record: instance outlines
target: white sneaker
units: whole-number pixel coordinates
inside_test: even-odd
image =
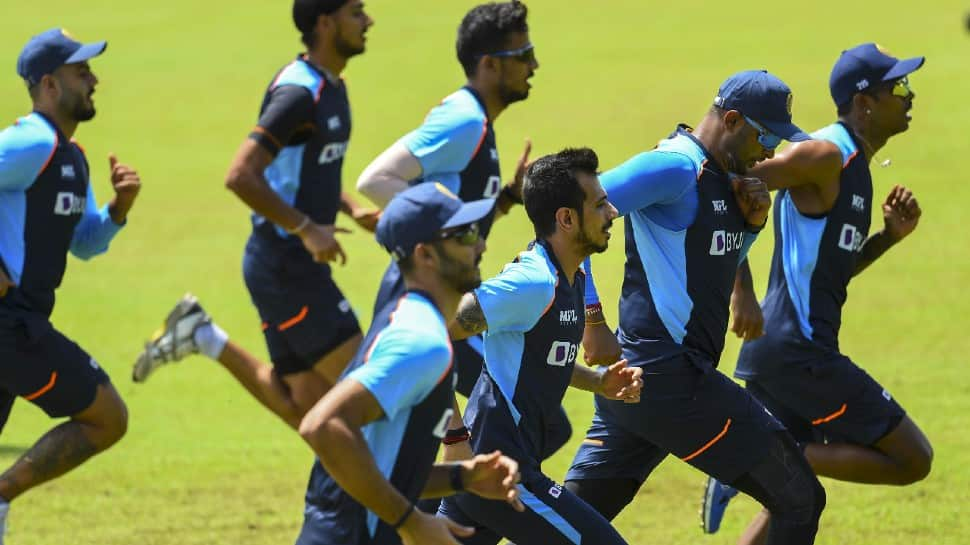
[[[168,315],[162,328],[158,330],[146,344],[143,352],[139,355],[133,368],[132,379],[136,382],[144,382],[154,370],[165,364],[179,361],[185,357],[199,352],[199,348],[193,337],[197,329],[212,322],[210,317],[203,309],[194,295],[188,293],[179,301]]]

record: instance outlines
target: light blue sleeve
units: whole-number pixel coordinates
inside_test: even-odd
[[[420,403],[446,375],[451,363],[451,349],[436,335],[419,334],[414,331],[401,328],[387,328],[379,337],[367,362],[347,375],[363,385],[375,398],[382,408],[388,420],[393,420],[402,412]]]
[[[0,133],[0,191],[24,191],[30,187],[47,164],[56,147],[57,138],[54,132],[44,127],[22,120]]]
[[[82,260],[88,260],[107,251],[111,241],[124,225],[116,225],[110,217],[107,204],[98,209],[93,189],[89,182],[88,187],[84,213],[75,230],[70,249],[71,253]]]
[[[591,265],[591,258],[587,257],[582,264],[582,268],[585,273],[585,287],[584,302],[587,306],[599,303],[600,301],[593,277]]]
[[[624,163],[602,174],[600,180],[611,202],[623,216],[653,204],[664,204],[674,202],[694,187],[697,179],[697,169],[688,156],[680,153],[655,150],[638,154]]]
[[[746,230],[744,232],[744,238],[741,247],[739,255],[739,260],[738,265],[740,265],[747,257],[749,251],[751,247],[757,238],[760,233],[753,233]]]
[[[481,114],[470,109],[458,100],[449,100],[433,109],[420,127],[403,137],[402,141],[422,166],[422,176],[462,172],[473,157],[485,134],[485,119]]]
[[[555,296],[556,280],[548,270],[548,265],[539,257],[529,253],[523,253],[519,261],[507,265],[500,274],[482,283],[474,292],[486,320],[488,332],[526,332],[533,328],[549,307]]]

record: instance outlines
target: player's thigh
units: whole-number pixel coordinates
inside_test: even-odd
[[[626,543],[608,521],[594,509],[563,487],[537,471],[525,477],[519,488],[520,498],[526,510],[520,513],[504,502],[484,499],[468,494],[464,494],[456,498],[456,504],[479,526],[483,526],[517,544],[570,545],[582,544],[617,545]]]
[[[745,389],[756,399],[779,421],[783,424],[797,443],[802,444],[823,441],[823,436],[819,430],[797,412],[772,395],[770,390],[761,384],[758,379],[746,380]]]
[[[630,479],[642,484],[650,473],[655,469],[668,453],[647,440],[634,429],[627,428],[632,423],[625,420],[621,421],[614,412],[607,409],[608,401],[596,396],[596,409],[592,421],[565,477],[566,481]]]
[[[21,397],[35,404],[53,418],[75,416],[92,406],[99,394],[99,390],[109,389],[111,395],[105,395],[105,411],[124,412],[124,405],[110,383],[110,379],[97,362],[76,343],[59,332],[48,323],[35,329],[29,333],[22,326],[6,330],[0,335],[0,388],[11,394]]]
[[[313,366],[313,371],[318,375],[322,377],[331,385],[337,382],[350,361],[358,352],[363,339],[362,333],[358,330],[355,334],[352,329],[348,329],[347,334],[351,335],[329,352],[320,358]],[[342,339],[345,335],[337,335]],[[348,323],[348,328],[352,327]]]
[[[370,541],[363,523],[363,514],[358,506],[344,506],[344,508],[332,513],[324,513],[314,509],[307,509],[304,515],[304,520],[297,538],[295,545],[369,545]]]
[[[704,472],[724,482],[731,482],[752,467],[764,457],[765,449],[772,441],[774,433],[785,428],[755,398],[725,375],[715,370],[710,363],[694,362],[680,366],[675,360],[650,369],[650,376],[645,380],[640,404],[633,405],[611,402],[611,410],[628,413],[627,420],[640,422],[639,433],[651,442]]]

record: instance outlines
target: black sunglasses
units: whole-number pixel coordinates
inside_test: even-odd
[[[511,58],[524,63],[530,63],[536,60],[533,44],[529,43],[520,48],[511,50],[506,50],[478,55],[478,59],[488,56],[503,58]]]
[[[438,236],[440,240],[452,239],[464,246],[471,246],[477,244],[480,239],[480,229],[477,222],[440,232]]]

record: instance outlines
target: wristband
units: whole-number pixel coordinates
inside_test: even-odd
[[[291,234],[295,234],[299,233],[305,229],[309,224],[311,220],[308,215],[304,215],[303,219],[297,226],[292,229],[286,231]]]
[[[503,196],[511,202],[515,204],[524,204],[521,196],[516,195],[509,184],[505,184],[500,191],[500,195]]]
[[[598,312],[602,314],[602,304],[598,302],[597,303],[593,303],[585,306],[585,313],[587,317],[588,317]]]
[[[464,490],[464,485],[461,472],[462,470],[462,464],[454,464],[451,468],[449,472],[449,482],[452,489],[456,492],[460,492]]]
[[[392,525],[392,528],[395,530],[399,529],[407,520],[413,512],[415,508],[414,502],[410,502],[408,507],[404,513],[397,522]]]
[[[447,430],[445,436],[442,441],[445,445],[449,445],[458,443],[469,440],[471,436],[469,430],[464,425],[460,428]]]
[[[591,326],[605,324],[606,322],[605,320],[602,320],[598,321],[586,321],[585,324],[587,326]]]

